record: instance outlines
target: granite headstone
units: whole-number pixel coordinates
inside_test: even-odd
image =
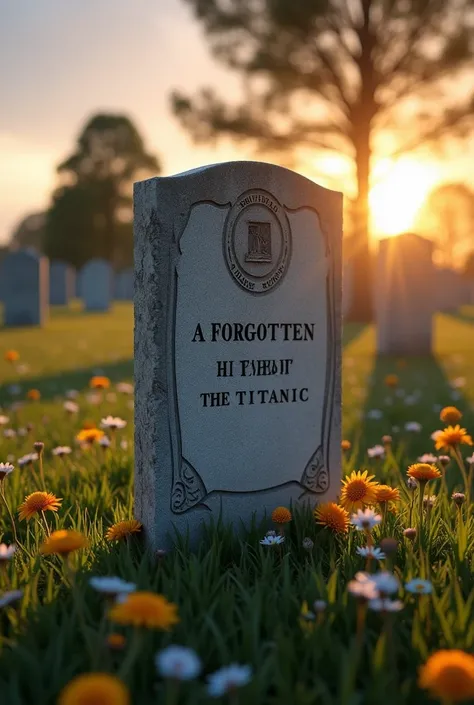
[[[75,270],[67,263],[62,261],[56,260],[50,262],[50,267],[49,280],[50,284],[49,291],[49,301],[50,305],[67,306],[74,296],[75,290]]]
[[[112,271],[110,263],[105,260],[99,259],[92,259],[81,269],[81,296],[83,300],[85,311],[92,312],[104,312],[109,310],[112,290]]]
[[[11,253],[4,258],[1,265],[1,275],[3,292],[4,312],[4,325],[8,327],[13,326],[32,326],[43,325],[48,315],[49,285],[49,263],[47,258],[39,255],[33,250],[20,250]]]
[[[142,521],[152,546],[169,544],[174,530],[189,531],[194,540],[203,521],[220,515],[237,528],[255,516],[257,521],[279,504],[314,503],[335,498],[340,490],[341,358],[341,287],[342,196],[282,167],[256,162],[234,162],[205,167],[171,177],[151,179],[134,184],[135,265],[135,407],[136,517]]]

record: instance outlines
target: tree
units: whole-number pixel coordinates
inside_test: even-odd
[[[300,0],[186,0],[203,26],[217,60],[243,77],[243,101],[232,106],[206,87],[193,99],[174,91],[172,98],[174,112],[196,140],[208,141],[223,136],[254,142],[262,152],[278,154],[278,160],[302,147],[342,152],[354,160],[356,186],[356,248],[353,254],[356,278],[351,319],[370,319],[372,299],[369,272],[368,198],[373,151],[376,143],[392,141],[397,128],[401,128],[405,139],[398,144],[394,154],[415,148],[428,140],[438,139],[447,130],[461,134],[470,128],[474,99],[464,91],[453,90],[452,80],[468,67],[473,55],[472,0]]]
[[[36,212],[24,217],[14,230],[11,237],[9,248],[13,250],[29,248],[33,248],[41,253],[43,243],[45,223],[45,213],[41,212]]]
[[[51,257],[63,259],[76,266],[80,266],[93,256],[107,259],[118,267],[130,264],[133,256],[132,213],[132,191],[133,181],[160,172],[160,166],[156,157],[146,152],[142,139],[132,121],[124,115],[98,114],[90,119],[80,133],[75,150],[57,169],[60,180],[59,188],[53,193],[52,202],[47,214],[45,241],[45,252]]]
[[[449,267],[456,268],[463,264],[471,248],[474,232],[474,193],[465,185],[461,183],[445,183],[435,188],[429,195],[418,217],[419,229],[432,238],[435,244],[435,257],[439,264]]]

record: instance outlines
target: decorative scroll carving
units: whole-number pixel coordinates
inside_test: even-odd
[[[201,502],[207,493],[205,486],[198,472],[183,458],[180,464],[178,476],[174,478],[171,496],[171,508],[174,513],[183,513]]]
[[[303,487],[313,493],[321,494],[326,492],[329,487],[329,473],[324,463],[322,446],[319,446],[318,448],[310,459],[303,473],[300,483]]]

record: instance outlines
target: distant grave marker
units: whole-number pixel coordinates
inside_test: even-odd
[[[129,269],[122,270],[117,273],[114,278],[114,300],[129,301],[133,300],[134,292],[134,273],[132,268],[127,268]]]
[[[380,241],[379,246],[375,294],[375,301],[377,332],[377,352],[382,354],[397,355],[429,355],[432,351],[432,319],[435,308],[435,280],[432,259],[433,245],[431,241],[412,233],[407,233],[394,237],[386,238]]]
[[[109,310],[112,290],[112,271],[110,263],[105,260],[99,259],[93,259],[83,266],[81,271],[80,288],[85,311],[92,312],[104,312]]]
[[[48,314],[49,287],[48,283],[49,275],[49,266],[48,259],[38,255],[34,250],[21,250],[8,254],[1,263],[1,273],[4,309],[4,325],[8,327],[13,326],[30,326],[43,325]]]
[[[57,261],[51,261],[49,277],[50,284],[49,291],[49,301],[50,305],[67,306],[75,293],[75,272],[73,268],[65,262],[56,260]]]
[[[342,195],[321,187],[295,173],[279,167],[255,162],[235,162],[206,167],[168,178],[155,178],[135,184],[135,341],[136,515],[143,522],[152,545],[162,546],[174,528],[194,534],[202,521],[222,514],[237,528],[256,512],[258,518],[280,504],[334,499],[339,492],[341,401],[341,281]]]

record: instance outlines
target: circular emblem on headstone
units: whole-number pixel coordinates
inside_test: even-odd
[[[224,229],[224,254],[227,266],[232,277],[239,286],[250,293],[263,294],[270,292],[282,281],[287,271],[291,254],[291,231],[286,213],[276,198],[263,189],[251,189],[240,196],[229,212]]]

